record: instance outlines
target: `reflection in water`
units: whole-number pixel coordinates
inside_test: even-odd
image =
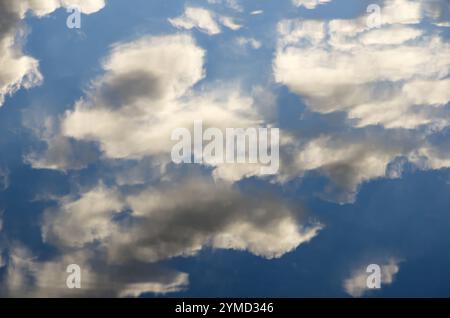
[[[270,39],[256,39],[252,32],[264,24],[264,11],[248,15],[243,7],[212,1],[203,9],[188,9],[180,16],[159,17],[172,31],[161,35],[137,35],[112,46],[107,56],[101,59],[102,74],[94,79],[68,112],[51,115],[39,122],[26,120],[32,112],[24,112],[24,125],[46,148],[26,145],[22,159],[34,170],[58,171],[70,186],[64,195],[45,191],[32,194],[30,200],[44,204],[43,213],[33,226],[38,227],[45,254],[21,243],[20,238],[10,236],[7,223],[0,222],[0,261],[1,293],[5,295],[50,296],[139,296],[146,293],[171,293],[189,288],[189,274],[169,268],[164,262],[179,257],[191,257],[208,248],[245,251],[265,259],[279,258],[317,239],[328,226],[297,202],[283,197],[295,181],[303,182],[314,172],[325,177],[327,184],[319,197],[334,203],[354,203],[362,183],[380,178],[399,178],[409,165],[422,170],[450,168],[449,147],[445,138],[450,124],[448,106],[450,99],[450,46],[448,42],[448,1],[385,0],[380,9],[379,25],[369,25],[366,11],[351,19],[334,19],[325,17],[294,19],[288,14],[271,26]],[[175,165],[171,160],[171,132],[178,127],[189,127],[200,119],[205,127],[219,128],[280,127],[280,172],[274,176],[261,175],[259,166],[251,163],[237,164],[216,163]],[[12,43],[24,14],[16,3],[0,0],[1,17],[0,38],[0,102],[18,90],[39,84],[42,76],[35,58],[25,56]],[[242,83],[239,71],[233,80],[208,81],[216,61],[208,56],[217,47],[238,58],[262,59],[261,64],[272,72],[274,82],[266,78],[257,83]],[[298,96],[299,109],[305,105],[307,109],[286,128],[280,124],[287,115],[279,101],[279,84]],[[365,295],[364,278],[359,265],[352,275],[340,278],[346,292],[354,296]],[[69,264],[78,264],[82,271],[82,289],[66,289],[66,269]],[[379,257],[386,269],[382,282],[391,285],[401,263],[395,256]],[[317,10],[333,4],[332,0],[294,0],[288,9]],[[0,170],[0,191],[8,190],[11,170]],[[56,7],[26,7],[40,17],[52,13]],[[93,13],[103,8],[103,1],[93,1],[83,12]],[[312,117],[327,126],[310,126]],[[269,49],[269,55],[257,53]]]

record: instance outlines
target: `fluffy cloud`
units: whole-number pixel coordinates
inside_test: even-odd
[[[381,28],[368,28],[366,16],[345,20],[318,21],[314,20],[282,20],[278,26],[279,40],[274,65],[275,79],[301,96],[311,111],[326,115],[337,112],[344,112],[348,119],[338,131],[317,131],[306,136],[290,131],[283,131],[282,160],[279,181],[286,181],[303,175],[309,171],[319,171],[333,182],[326,192],[330,199],[345,202],[353,201],[361,183],[380,177],[399,176],[399,172],[393,172],[391,163],[402,157],[425,168],[448,166],[447,154],[429,140],[436,130],[441,130],[448,126],[449,115],[446,106],[449,100],[448,80],[450,48],[435,29],[427,30],[416,25],[425,16],[439,16],[436,9],[432,15],[426,5],[418,1],[388,0],[382,7]],[[47,152],[31,154],[27,158],[34,167],[64,170],[82,168],[100,156],[93,148],[97,143],[104,159],[121,160],[140,160],[149,158],[164,171],[173,144],[168,137],[176,127],[191,127],[194,120],[202,119],[205,127],[257,127],[264,124],[265,120],[254,96],[243,96],[237,89],[204,89],[200,92],[192,88],[204,79],[203,68],[205,53],[188,34],[157,37],[145,37],[129,43],[117,44],[102,65],[106,73],[93,82],[85,98],[81,99],[62,119],[55,134],[43,138],[48,143]],[[260,165],[232,165],[218,164],[213,166],[215,178],[233,181],[260,174]],[[238,44],[252,45],[249,39],[239,37]],[[181,51],[185,52],[184,59],[178,58]],[[70,154],[85,153],[83,158]]]
[[[104,262],[92,252],[86,250],[62,254],[55,259],[43,261],[38,259],[26,248],[18,244],[14,244],[7,249],[5,278],[0,289],[0,294],[10,297],[131,297],[137,297],[145,293],[164,294],[182,290],[187,287],[189,275],[163,268],[150,264],[134,263],[127,266],[114,266]],[[67,269],[72,263],[81,267],[81,289],[69,289],[66,284],[68,276]]]
[[[352,276],[344,281],[344,288],[346,292],[350,295],[354,297],[360,297],[370,290],[367,284],[367,279],[370,274],[366,272],[366,268],[355,270]],[[399,261],[394,259],[390,259],[384,263],[379,265],[381,269],[381,282],[382,286],[392,284],[394,280],[395,276],[399,271]]]
[[[67,7],[77,5],[80,7],[81,11],[87,14],[93,13],[103,8],[105,4],[104,0],[91,0],[87,1],[75,0],[56,0],[44,1],[22,0],[0,0],[0,102],[0,106],[3,105],[5,97],[14,93],[21,88],[30,88],[40,83],[43,79],[38,67],[39,65],[38,61],[32,57],[24,55],[16,38],[22,34],[23,29],[20,23],[28,12],[39,17],[49,14],[61,7]]]
[[[273,68],[276,81],[287,86],[291,91],[299,95],[311,112],[326,115],[342,113],[348,118],[337,131],[319,131],[308,136],[285,133],[285,153],[281,178],[290,178],[301,175],[308,171],[319,171],[330,178],[335,187],[328,189],[334,200],[341,202],[353,201],[361,183],[375,178],[399,175],[389,172],[389,165],[400,157],[417,164],[422,168],[448,167],[443,151],[439,151],[439,146],[431,141],[435,133],[444,131],[450,125],[448,107],[450,101],[448,76],[450,69],[450,45],[442,38],[438,29],[432,25],[426,28],[417,24],[426,17],[440,16],[436,13],[431,14],[428,4],[420,1],[398,0],[387,0],[382,7],[379,28],[368,27],[368,16],[345,20],[318,21],[314,20],[283,20],[278,24],[279,41]]]
[[[164,122],[172,119],[172,112],[180,108],[174,102],[186,93],[197,81],[203,78],[203,65],[204,51],[196,46],[191,37],[182,35],[157,38],[146,38],[130,43],[115,46],[111,55],[104,62],[105,75],[92,83],[92,88],[87,98],[79,101],[72,112],[67,113],[62,123],[50,118],[44,118],[41,123],[36,123],[31,120],[35,117],[34,113],[30,114],[26,124],[34,130],[36,135],[47,143],[47,151],[33,153],[27,156],[27,160],[36,168],[46,168],[62,170],[81,168],[98,157],[89,145],[90,141],[100,143],[100,147],[107,157],[127,159],[135,158],[140,159],[147,155],[157,155],[161,153],[170,153],[170,131],[182,124],[175,120],[168,124]],[[71,155],[83,153],[83,158]],[[178,58],[181,51],[185,53],[183,58]],[[196,117],[192,114],[191,119]],[[76,143],[71,141],[76,139]]]
[[[388,166],[395,159],[408,154],[413,155],[418,143],[423,142],[419,136],[398,131],[389,133],[381,130],[373,129],[366,131],[350,131],[331,134],[304,140],[286,141],[287,149],[284,155],[285,162],[281,165],[280,177],[289,179],[303,174],[308,171],[319,171],[332,182],[324,194],[326,198],[339,202],[350,202],[354,201],[361,183],[377,178],[387,176],[398,177],[398,175],[388,171]],[[385,142],[388,137],[390,142]]]
[[[108,261],[114,264],[122,264],[132,261],[153,263],[177,256],[192,256],[206,246],[228,249],[247,250],[256,255],[268,258],[279,257],[313,238],[320,229],[320,225],[303,226],[298,222],[301,215],[296,215],[290,208],[276,199],[256,200],[241,194],[227,185],[199,178],[180,180],[178,186],[145,187],[139,192],[130,194],[107,188],[101,185],[85,193],[79,199],[67,198],[62,199],[58,208],[50,211],[46,214],[43,229],[44,240],[63,249],[82,248],[96,243],[105,248]],[[119,217],[125,210],[128,216]]]
[[[224,133],[227,128],[262,127],[263,120],[256,106],[257,97],[243,96],[236,87],[207,89],[197,92],[191,88],[204,77],[203,65],[205,53],[188,34],[157,37],[145,37],[129,43],[116,45],[104,63],[105,74],[93,82],[87,96],[76,103],[74,110],[67,112],[60,123],[48,125],[39,133],[47,143],[47,151],[29,154],[26,159],[36,168],[50,168],[62,170],[82,168],[99,156],[91,146],[98,144],[103,155],[106,159],[123,160],[141,160],[150,156],[160,163],[162,167],[171,162],[171,151],[175,143],[170,139],[174,129],[181,127],[193,130],[193,122],[201,119],[204,129],[214,127],[219,129]],[[246,176],[261,175],[261,163],[238,165],[222,163],[213,164],[215,177],[234,181]],[[69,155],[78,153],[83,149],[83,157]],[[183,58],[179,58],[179,52],[184,52]]]
[[[282,21],[279,26],[280,42],[274,65],[275,76],[277,81],[286,85],[294,92],[302,96],[312,111],[323,113],[342,111],[360,127],[380,124],[387,128],[405,128],[409,129],[440,120],[441,116],[433,111],[436,106],[445,106],[450,100],[441,87],[447,87],[448,83],[447,77],[450,69],[450,46],[436,33],[429,34],[424,30],[411,26],[419,21],[424,13],[419,2],[400,0],[387,1],[381,12],[382,22],[381,28],[370,28],[366,26],[364,19],[346,20],[333,20],[328,22],[308,21]],[[410,88],[415,83],[425,81],[438,85],[430,100],[418,100]],[[421,107],[424,111],[417,111],[417,107]]]
[[[314,238],[322,228],[321,224],[308,221],[303,213],[266,194],[247,195],[237,190],[231,182],[223,182],[218,179],[239,180],[245,175],[259,175],[259,168],[251,165],[217,165],[209,177],[202,176],[195,166],[183,167],[190,173],[178,175],[169,158],[173,143],[170,139],[173,129],[180,127],[190,128],[195,120],[202,120],[204,127],[216,127],[223,130],[229,127],[258,127],[263,121],[255,106],[256,98],[242,95],[235,87],[223,88],[215,87],[196,90],[192,88],[204,78],[205,51],[198,47],[190,35],[177,34],[157,37],[144,37],[128,43],[116,44],[103,63],[104,74],[93,81],[85,96],[76,103],[73,110],[66,112],[59,122],[48,120],[37,132],[48,145],[47,152],[27,157],[34,166],[60,169],[81,168],[83,160],[69,160],[69,153],[79,153],[71,146],[97,144],[101,152],[96,159],[106,167],[111,163],[113,185],[100,185],[56,200],[57,206],[46,211],[42,226],[43,242],[57,248],[61,254],[58,259],[27,264],[26,271],[33,273],[57,271],[70,261],[88,270],[89,293],[137,296],[145,292],[166,292],[179,290],[187,284],[187,275],[175,271],[163,276],[151,270],[161,262],[174,257],[193,256],[205,247],[246,251],[268,259],[280,257]],[[151,265],[132,281],[125,277],[112,287],[106,281],[115,281],[111,267],[124,274],[139,264]],[[35,286],[37,295],[45,291],[46,283],[43,279]],[[14,277],[14,270],[7,276]]]
[[[175,187],[172,182],[165,185],[145,185],[137,191],[131,191],[125,187],[107,187],[103,184],[81,193],[60,198],[55,207],[47,210],[42,221],[42,233],[44,242],[56,248],[59,252],[56,257],[41,259],[19,244],[11,242],[4,251],[5,259],[4,277],[0,290],[0,294],[11,296],[34,297],[137,297],[145,293],[156,293],[163,294],[187,288],[189,275],[160,266],[160,262],[174,257],[194,255],[206,247],[224,249],[245,250],[261,257],[270,258],[280,257],[312,239],[323,226],[315,223],[302,224],[304,216],[279,200],[266,195],[259,199],[245,195],[225,184],[218,184],[202,177],[190,177],[179,181]],[[68,289],[66,285],[67,274],[66,269],[71,263],[81,267],[82,289]]]

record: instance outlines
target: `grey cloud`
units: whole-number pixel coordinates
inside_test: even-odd
[[[136,261],[153,263],[177,256],[189,256],[194,255],[205,247],[245,250],[257,255],[268,258],[279,257],[313,238],[321,228],[319,224],[301,225],[303,217],[301,211],[297,212],[277,199],[268,197],[264,200],[257,200],[239,193],[226,185],[222,185],[199,178],[182,179],[177,186],[164,185],[147,187],[134,194],[125,194],[115,189],[108,189],[103,186],[98,187],[82,195],[80,199],[63,199],[58,208],[47,212],[43,227],[44,240],[63,249],[84,247],[96,242],[105,248],[109,261],[114,264],[122,264],[132,261]],[[121,221],[116,221],[116,217],[125,211],[131,213]]]
[[[64,171],[75,170],[80,170],[86,167],[100,158],[101,154],[96,144],[84,141],[79,141],[63,136],[59,132],[59,123],[50,116],[44,113],[39,105],[38,107],[31,107],[22,113],[22,122],[23,126],[31,131],[40,141],[33,147],[33,151],[25,154],[23,158],[24,162],[36,169],[47,169]]]
[[[229,85],[218,85],[214,87],[197,91],[192,87],[204,78],[205,51],[197,46],[192,36],[183,34],[154,37],[143,37],[127,43],[116,44],[107,58],[103,61],[104,74],[92,82],[91,86],[85,97],[76,103],[73,110],[66,113],[58,124],[54,134],[48,133],[52,137],[40,138],[47,141],[49,150],[55,149],[54,141],[67,138],[82,142],[99,144],[103,159],[120,160],[140,160],[150,157],[160,162],[162,168],[171,162],[170,155],[174,142],[170,139],[174,129],[181,127],[192,130],[194,121],[201,120],[205,128],[214,127],[223,130],[233,127],[260,127],[263,123],[263,116],[269,115],[268,105],[271,101],[271,94],[265,94],[265,101],[259,109],[257,103],[262,94],[260,89],[255,89],[250,96],[243,95],[238,87]],[[259,175],[261,168],[257,165],[232,165],[218,164],[213,167],[217,178],[228,179],[235,181],[247,176]],[[37,166],[59,169],[62,165],[51,165],[56,154],[49,151],[47,153],[29,154],[30,162]],[[179,58],[180,50],[184,52],[183,60]]]
[[[432,0],[424,2],[425,9],[428,15],[432,17],[438,24],[441,23],[445,23],[449,24],[450,22],[450,2],[446,1],[438,0]]]
[[[19,244],[15,243],[5,249],[5,277],[0,288],[0,295],[12,297],[137,297],[145,293],[164,294],[185,289],[189,281],[187,274],[161,267],[157,265],[138,263],[130,263],[125,266],[111,265],[106,263],[92,251],[77,251],[64,254],[52,260],[37,260],[29,250]],[[66,284],[68,276],[67,269],[72,263],[81,267],[81,289],[69,289]]]
[[[322,133],[315,137],[310,136],[306,138],[294,136],[285,142],[285,149],[282,154],[283,161],[281,167],[280,176],[281,180],[294,178],[309,171],[317,171],[328,178],[331,182],[324,195],[325,199],[341,202],[353,202],[361,184],[374,179],[388,176],[388,168],[390,163],[400,156],[413,156],[416,150],[425,144],[420,133],[413,133],[401,130],[386,131],[379,128],[373,127],[364,129],[349,129]]]
[[[56,199],[57,207],[47,209],[42,222],[42,232],[45,243],[56,248],[58,252],[56,256],[40,258],[21,245],[10,240],[8,244],[0,246],[4,256],[3,276],[0,294],[10,296],[33,297],[137,297],[145,293],[163,294],[187,289],[189,281],[188,275],[162,266],[161,262],[174,257],[194,255],[204,248],[210,248],[244,250],[266,258],[280,257],[312,239],[323,226],[307,221],[302,209],[294,209],[276,198],[266,194],[246,195],[225,184],[218,184],[210,179],[193,176],[156,185],[143,185],[135,189],[110,187],[101,184],[94,188]],[[66,269],[69,264],[78,264],[82,271],[82,289],[68,289],[66,285],[67,274]]]
[[[99,89],[101,99],[100,103],[106,106],[117,107],[133,104],[139,99],[144,97],[154,100],[158,100],[167,95],[166,94],[167,84],[162,81],[158,76],[145,71],[135,71],[128,73],[119,75],[106,80]]]
[[[24,157],[24,161],[36,169],[46,169],[66,171],[71,170],[79,170],[87,167],[91,163],[95,162],[101,155],[96,145],[88,142],[71,140],[73,139],[57,136],[46,141],[46,148],[44,151],[31,153]]]

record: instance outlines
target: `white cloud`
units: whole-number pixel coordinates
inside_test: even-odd
[[[185,289],[188,284],[188,274],[161,268],[156,265],[135,263],[121,266],[108,264],[92,252],[87,250],[68,252],[63,254],[52,260],[39,260],[26,248],[15,243],[8,247],[7,265],[4,276],[5,277],[0,288],[0,294],[12,297],[100,297],[137,297],[145,293],[165,294]],[[69,264],[77,264],[81,269],[81,289],[69,289],[66,285],[67,274],[66,269]]]
[[[313,44],[321,39],[321,34],[315,31],[301,37],[297,43],[306,43],[299,45],[287,45],[280,48],[274,63],[274,70],[277,81],[286,85],[293,91],[303,96],[311,110],[322,113],[341,111],[347,112],[349,117],[355,120],[357,127],[380,124],[388,128],[414,128],[433,118],[429,118],[432,114],[422,114],[422,120],[417,120],[413,105],[403,93],[403,88],[408,85],[408,81],[424,80],[437,82],[444,79],[448,75],[450,64],[450,46],[437,37],[425,37],[418,43],[402,44],[404,38],[394,38],[395,33],[390,33],[390,38],[384,37],[372,36],[370,32],[382,32],[375,30],[369,32],[362,40],[365,44],[350,42],[348,47],[339,46],[330,50],[325,44]],[[282,43],[291,43],[293,35],[281,39]],[[391,82],[390,86],[380,86],[384,82]],[[393,47],[398,40],[402,43]],[[404,34],[411,38],[403,28]],[[446,85],[445,81],[439,85]],[[309,42],[300,42],[305,39]]]
[[[239,24],[235,22],[235,21],[232,17],[222,16],[220,19],[221,23],[226,27],[234,31],[238,30],[242,28],[242,25]]]
[[[262,10],[255,10],[251,12],[250,11],[250,15],[260,15],[264,13],[264,11]]]
[[[87,99],[80,100],[73,111],[67,113],[62,123],[63,135],[80,140],[98,141],[107,156],[113,158],[141,158],[148,155],[170,152],[171,146],[170,136],[173,129],[182,126],[181,118],[174,118],[174,111],[183,109],[176,101],[181,97],[197,82],[203,78],[203,67],[204,51],[196,46],[192,38],[186,34],[156,38],[148,37],[130,43],[117,45],[104,63],[105,75],[95,81]],[[185,119],[191,126],[195,115],[195,108],[185,112],[190,117]],[[184,52],[183,59],[179,59],[180,51]],[[200,103],[194,107],[202,107]]]
[[[449,100],[450,45],[435,28],[427,29],[417,24],[425,17],[430,17],[426,4],[419,1],[387,0],[382,7],[382,23],[380,28],[368,28],[366,15],[354,19],[322,21],[312,20],[281,20],[278,25],[278,48],[273,64],[273,69],[276,81],[287,86],[291,91],[299,95],[311,112],[327,115],[334,113],[344,113],[348,119],[338,131],[311,133],[309,137],[300,137],[285,132],[284,144],[285,154],[280,179],[288,179],[303,175],[306,171],[318,171],[329,177],[337,189],[332,189],[334,200],[341,202],[353,201],[361,183],[375,178],[386,177],[389,164],[397,158],[402,157],[425,168],[450,166],[439,146],[429,141],[434,132],[443,130],[450,125]]]
[[[403,133],[399,131],[388,133],[380,130],[362,131],[349,131],[332,133],[310,138],[290,138],[286,135],[285,147],[290,150],[283,154],[284,161],[281,165],[280,176],[281,180],[294,178],[303,175],[308,171],[318,171],[329,179],[331,183],[324,194],[324,198],[343,203],[354,202],[361,183],[374,179],[387,176],[389,163],[398,157],[412,155],[422,141],[413,134]]]
[[[295,44],[301,40],[305,40],[314,45],[318,44],[326,37],[325,30],[325,23],[321,21],[311,20],[307,20],[303,21],[299,20],[282,20],[278,25],[278,31],[280,38],[280,45],[285,46],[291,44]]]
[[[85,98],[76,103],[74,111],[68,111],[62,119],[60,134],[47,139],[48,149],[46,154],[36,154],[28,155],[28,160],[36,167],[48,167],[63,168],[72,162],[82,167],[82,162],[89,162],[90,156],[70,161],[66,160],[67,156],[55,155],[65,149],[64,153],[72,153],[64,146],[69,144],[64,138],[85,142],[84,147],[88,147],[90,143],[97,143],[106,158],[125,160],[140,160],[147,157],[158,158],[162,166],[171,162],[170,154],[175,143],[171,140],[172,130],[182,127],[192,130],[194,120],[202,120],[204,128],[215,127],[225,132],[226,128],[234,128],[261,127],[263,120],[255,105],[256,99],[250,96],[243,96],[236,87],[206,89],[196,93],[191,87],[203,78],[204,51],[196,45],[191,36],[185,35],[173,35],[175,36],[147,37],[125,44],[116,45],[111,54],[104,62],[105,74],[92,83],[92,87]],[[216,163],[214,176],[234,181],[246,176],[260,175],[261,164],[234,165]],[[184,51],[184,59],[179,59],[179,51]]]
[[[371,290],[367,284],[367,279],[370,274],[366,272],[366,267],[354,271],[353,275],[344,281],[344,288],[346,292],[350,295],[354,297],[361,297],[367,292]],[[382,286],[392,284],[394,280],[395,276],[399,271],[399,260],[391,259],[384,263],[379,265],[381,269],[381,282]]]
[[[183,167],[191,171],[189,176],[178,176],[168,164],[173,143],[170,139],[173,128],[191,126],[194,120],[203,120],[204,125],[224,129],[228,127],[257,127],[263,122],[255,107],[256,98],[241,95],[234,87],[224,88],[216,87],[194,91],[192,87],[203,79],[205,53],[189,35],[178,34],[170,36],[144,37],[128,43],[116,44],[103,63],[104,74],[93,81],[85,97],[77,102],[73,110],[67,112],[55,127],[50,123],[42,128],[50,149],[40,158],[42,163],[60,162],[60,166],[71,165],[65,160],[50,160],[51,149],[60,154],[62,148],[54,148],[59,137],[80,142],[93,142],[99,145],[102,155],[99,159],[105,165],[114,160],[113,178],[117,185],[107,186],[100,184],[96,187],[58,199],[56,208],[46,211],[42,227],[43,240],[63,253],[60,259],[28,266],[30,272],[49,272],[69,260],[84,265],[88,271],[91,288],[86,292],[135,296],[145,292],[167,292],[179,290],[187,284],[187,276],[181,273],[172,273],[161,283],[159,273],[147,278],[136,277],[135,281],[123,280],[113,288],[105,282],[105,290],[99,289],[100,283],[111,278],[93,265],[100,263],[103,268],[118,266],[123,272],[140,264],[155,265],[174,257],[195,255],[204,248],[230,249],[246,251],[265,258],[277,258],[308,242],[318,234],[323,225],[308,222],[301,212],[269,196],[248,196],[235,189],[232,183],[216,181],[212,177],[234,181],[248,175],[259,175],[259,168],[251,165],[217,165],[210,177],[200,177],[195,167]],[[43,275],[36,288],[46,293],[52,292],[44,289],[47,276]],[[136,163],[135,172],[129,169],[129,162]],[[156,180],[141,177],[156,174]],[[122,164],[126,173],[117,168]],[[183,52],[183,59],[179,59],[179,52]]]
[[[101,246],[105,249],[110,263],[121,264],[133,261],[153,263],[177,256],[191,256],[208,246],[225,249],[247,250],[256,255],[268,258],[279,257],[315,237],[322,226],[317,224],[309,225],[298,224],[298,217],[290,208],[274,198],[265,200],[256,200],[246,197],[232,189],[229,185],[217,183],[200,178],[181,180],[178,186],[147,187],[137,194],[124,194],[101,185],[83,194],[77,199],[63,197],[58,208],[47,212],[43,228],[44,241],[63,248],[83,248],[95,242],[101,242]],[[130,219],[123,224],[115,220],[115,216],[126,210],[131,210]]]
[[[345,111],[358,127],[381,124],[387,128],[415,128],[441,118],[432,112],[427,112],[427,103],[419,104],[424,109],[419,115],[415,109],[417,98],[410,99],[411,95],[406,94],[413,82],[432,82],[439,87],[445,87],[450,68],[450,45],[444,41],[438,33],[429,34],[415,25],[425,16],[426,12],[420,2],[405,0],[388,0],[382,8],[382,24],[380,28],[371,29],[366,24],[367,17],[345,20],[333,20],[326,22],[311,20],[284,20],[279,23],[278,31],[280,36],[277,55],[274,64],[274,72],[277,81],[288,86],[292,91],[302,96],[312,111],[323,113]],[[438,100],[443,106],[449,101],[438,91],[442,98]]]
[[[220,27],[215,19],[215,15],[207,9],[194,7],[187,7],[182,15],[176,18],[170,19],[169,18],[169,22],[174,26],[180,29],[187,29],[189,30],[195,28],[210,35],[215,35],[220,33],[221,31]]]
[[[38,69],[38,61],[28,56],[18,56],[18,50],[13,48],[13,44],[14,34],[12,33],[0,39],[0,106],[3,105],[5,97],[13,94],[21,88],[28,88],[40,84],[42,80],[42,76]]]
[[[80,247],[89,242],[101,241],[117,230],[112,220],[114,213],[119,213],[124,209],[124,205],[117,192],[106,189],[103,185],[85,194],[79,199],[74,201],[69,199],[61,201],[62,208],[52,219],[48,219],[44,225],[43,232],[45,239],[51,234],[52,237],[58,238],[58,244],[65,246],[69,246]]]
[[[384,24],[416,24],[420,22],[424,15],[424,8],[421,1],[413,0],[385,0],[382,9],[382,18],[381,22]]]
[[[444,79],[442,80],[434,80],[411,81],[405,84],[402,89],[404,94],[410,102],[416,105],[433,105],[440,106],[445,105],[450,102],[450,79]]]
[[[318,6],[322,4],[324,4],[329,2],[332,0],[292,0],[292,2],[294,5],[298,7],[303,6],[308,9],[314,9]]]
[[[57,199],[55,207],[45,210],[42,226],[43,241],[58,250],[58,256],[47,259],[36,258],[29,250],[15,243],[8,245],[5,272],[0,291],[2,295],[28,297],[137,297],[145,293],[165,294],[185,289],[189,282],[189,275],[161,267],[160,262],[179,256],[191,256],[206,248],[243,250],[265,258],[277,258],[308,242],[316,236],[322,225],[315,223],[304,224],[304,215],[271,196],[246,196],[226,184],[215,183],[203,177],[183,178],[164,185],[145,185],[138,191],[130,191],[126,188],[110,187],[101,184],[89,190]],[[68,289],[66,285],[66,269],[69,264],[78,264],[82,271],[82,289]]]
[[[210,35],[216,35],[222,32],[220,24],[227,28],[231,30],[236,31],[242,28],[242,25],[236,22],[235,18],[228,16],[223,16],[215,13],[206,9],[198,7],[186,7],[184,12],[181,16],[174,18],[169,18],[168,20],[170,24],[179,29],[183,29],[190,30],[195,28],[202,32],[206,33]]]
[[[416,25],[417,19],[426,13],[413,3],[396,0],[406,13],[396,14],[392,8],[394,2],[386,1],[385,24],[379,29],[367,29],[365,16],[348,20],[319,21],[315,20],[281,20],[278,26],[279,42],[274,64],[275,79],[302,97],[311,111],[321,113],[344,112],[347,116],[346,129],[302,137],[291,131],[283,132],[282,159],[279,181],[290,180],[311,171],[317,171],[331,179],[333,187],[327,188],[331,199],[341,202],[353,202],[361,183],[386,176],[389,164],[401,156],[425,168],[450,166],[445,153],[426,140],[432,131],[448,126],[449,117],[446,111],[450,47],[437,33],[430,33]],[[204,52],[188,34],[157,37],[145,37],[129,43],[117,44],[103,63],[105,73],[94,81],[85,98],[77,102],[73,110],[66,113],[54,132],[42,138],[48,143],[48,151],[30,154],[27,159],[35,167],[65,170],[82,168],[100,156],[91,147],[98,144],[104,160],[141,160],[151,158],[152,165],[159,166],[161,171],[166,170],[173,144],[168,137],[176,127],[191,127],[194,120],[201,119],[206,127],[257,127],[264,124],[266,119],[255,96],[245,96],[235,87],[224,88],[192,89],[204,79]],[[213,167],[213,177],[234,182],[243,178],[260,175],[260,165],[228,165],[218,164]],[[235,40],[241,46],[259,47],[261,43],[257,39],[241,37]],[[81,158],[71,155],[81,152],[88,155]],[[429,158],[424,165],[423,155],[436,156]],[[179,51],[184,51],[184,59],[179,59]],[[432,128],[422,131],[424,125]]]
[[[61,7],[66,7],[74,5],[79,5],[82,12],[88,14],[96,12],[104,7],[105,3],[104,0],[90,0],[81,2],[80,0],[62,0],[42,1],[20,0],[14,1],[4,0],[0,0],[0,41],[0,106],[3,105],[5,97],[13,94],[18,90],[22,88],[28,89],[41,83],[43,78],[39,70],[39,63],[35,58],[25,55],[17,41],[17,37],[23,37],[23,29],[20,23],[25,17],[26,12],[41,17],[49,14]]]
[[[450,22],[438,22],[440,23],[435,23],[436,26],[445,27],[450,27]]]
[[[390,27],[381,29],[376,29],[366,33],[361,36],[361,42],[365,45],[398,45],[417,38],[423,34],[423,31],[415,28],[399,26]]]

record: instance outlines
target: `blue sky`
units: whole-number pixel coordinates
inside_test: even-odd
[[[66,7],[79,1],[49,1],[38,5],[22,0],[12,3],[0,0],[1,17],[6,23],[0,25],[0,97],[5,97],[0,107],[0,295],[9,296],[217,297],[450,297],[450,214],[449,80],[450,62],[449,1],[389,0],[329,0],[272,0],[148,1],[90,0],[81,5],[81,29],[68,29]],[[175,165],[170,159],[170,132],[181,125],[189,126],[198,118],[211,128],[276,127],[280,129],[280,170],[273,176],[263,176],[252,165]],[[74,262],[82,268],[82,289],[73,290],[66,287],[66,267]],[[382,270],[381,289],[368,290],[365,269],[370,264],[379,264]],[[367,27],[369,4],[380,7],[380,26]]]

